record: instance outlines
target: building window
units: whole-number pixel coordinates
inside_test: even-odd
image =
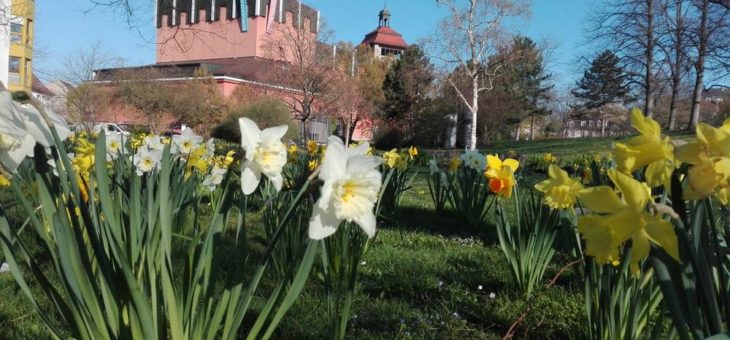
[[[26,86],[30,86],[31,84],[32,75],[31,66],[31,60],[29,59],[25,59],[24,70],[24,82]]]
[[[9,59],[8,69],[10,73],[19,73],[21,68],[21,58],[12,56],[10,56]]]
[[[587,126],[586,125],[586,121],[584,120],[583,120],[580,122],[580,126],[583,127]]]
[[[33,22],[31,19],[27,19],[26,32],[26,44],[31,45],[32,43],[33,27]]]
[[[10,23],[10,38],[11,42],[17,44],[21,44],[22,42],[22,31],[23,31],[22,27],[23,25],[19,23]]]

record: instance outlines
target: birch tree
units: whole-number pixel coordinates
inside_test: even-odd
[[[456,83],[454,79],[447,77],[446,81],[451,85],[468,111],[466,117],[465,147],[473,151],[477,146],[477,120],[479,109],[479,98],[481,93],[493,89],[493,80],[508,61],[502,60],[489,63],[490,56],[498,51],[500,47],[510,42],[511,38],[505,29],[505,20],[509,18],[521,18],[529,15],[529,1],[525,0],[437,0],[437,3],[447,9],[448,14],[438,24],[436,32],[431,41],[433,48],[434,57],[448,65],[461,68],[468,79],[469,83],[466,89],[461,89]]]

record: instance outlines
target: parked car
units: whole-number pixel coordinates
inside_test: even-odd
[[[127,130],[123,128],[119,125],[114,123],[98,123],[93,127],[93,131],[95,132],[99,132],[103,131],[108,134],[109,133],[114,132],[119,133],[126,136],[130,134]]]

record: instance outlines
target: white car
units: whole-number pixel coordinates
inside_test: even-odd
[[[97,124],[93,127],[93,131],[98,133],[99,132],[103,131],[108,134],[114,132],[119,133],[127,137],[130,133],[123,128],[118,125],[114,123],[98,123],[100,124]]]

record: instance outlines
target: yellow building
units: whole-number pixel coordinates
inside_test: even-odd
[[[34,29],[34,20],[35,0],[2,0],[3,9],[3,22],[6,33],[3,38],[3,43],[0,47],[0,59],[7,53],[7,65],[0,64],[0,78],[9,90],[14,91],[24,91],[30,95],[31,91],[33,78],[32,73],[32,60]]]

